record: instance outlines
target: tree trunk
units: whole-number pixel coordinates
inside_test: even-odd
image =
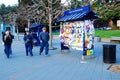
[[[20,7],[21,1],[22,0],[18,0],[18,3]]]
[[[28,19],[28,30],[30,26],[30,19]]]
[[[51,21],[52,23],[51,14],[50,12],[49,14],[49,29],[50,41],[49,48],[52,49],[53,49],[52,42],[52,26]]]
[[[17,25],[17,39],[19,42],[19,29]]]

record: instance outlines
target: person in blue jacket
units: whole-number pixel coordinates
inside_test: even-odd
[[[25,35],[24,33],[24,39],[26,51],[26,55],[27,57],[29,52],[32,57],[33,55],[32,51],[33,47],[33,38],[29,31],[26,31]]]
[[[43,26],[42,31],[39,36],[40,44],[40,52],[39,54],[40,56],[43,51],[45,47],[45,56],[48,56],[49,46],[49,42],[48,44],[49,38],[49,34],[46,30],[46,27],[44,27]]]

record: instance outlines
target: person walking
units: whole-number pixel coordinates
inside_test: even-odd
[[[5,48],[4,42],[5,43],[4,39],[7,31],[8,34],[9,32],[10,37],[11,35],[12,41],[14,39],[14,35],[11,34],[9,30],[6,30],[6,32],[2,32],[2,46],[3,44]],[[12,44],[10,47],[10,55],[12,55],[12,46],[11,48]],[[4,48],[4,53],[6,53],[5,50]]]
[[[24,39],[26,52],[26,55],[27,57],[29,52],[32,57],[33,55],[32,51],[33,47],[33,38],[29,31],[26,31],[26,34],[24,35]]]
[[[45,47],[45,56],[48,56],[49,46],[49,42],[48,44],[49,38],[49,34],[46,30],[46,27],[44,27],[43,26],[42,31],[39,36],[40,44],[40,52],[39,54],[40,56],[43,51]]]
[[[12,36],[9,31],[6,31],[6,32],[3,37],[4,47],[5,45],[5,50],[4,50],[7,57],[8,59],[10,56],[11,51],[12,47],[11,49],[12,40]]]

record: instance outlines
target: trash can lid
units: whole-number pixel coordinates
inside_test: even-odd
[[[107,46],[111,47],[114,46],[115,47],[117,45],[113,44],[103,44],[103,46],[109,47]]]

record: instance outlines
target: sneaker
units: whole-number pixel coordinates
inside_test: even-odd
[[[30,55],[33,56],[33,54]]]
[[[44,56],[46,56],[47,57],[51,55],[48,54]]]
[[[28,56],[28,53],[26,53],[26,56]]]
[[[41,53],[38,54],[41,55]]]

